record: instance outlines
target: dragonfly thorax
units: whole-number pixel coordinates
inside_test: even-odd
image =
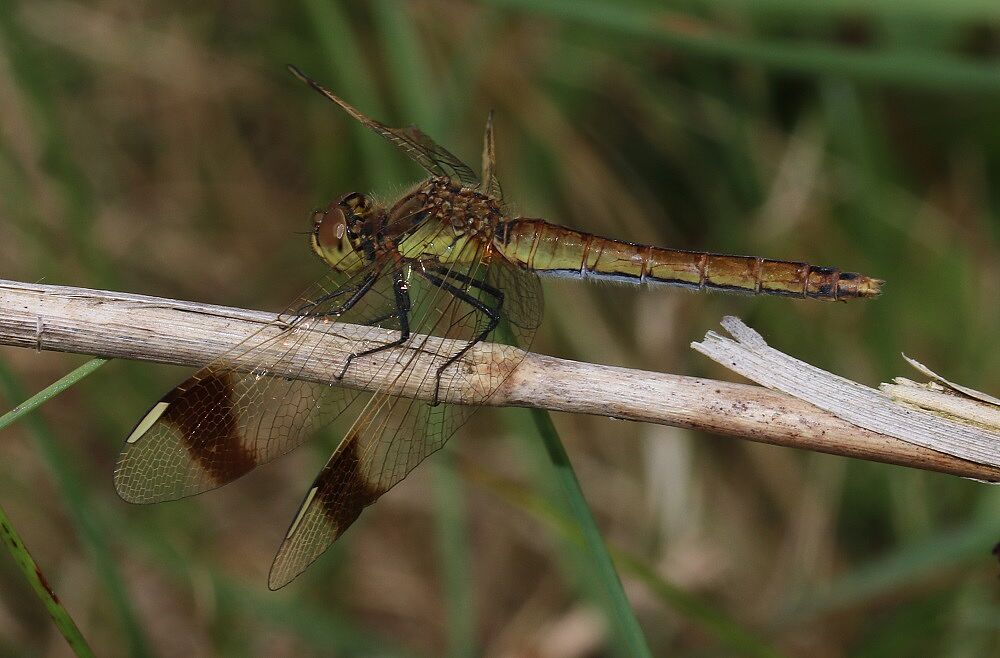
[[[455,229],[477,233],[484,230],[491,232],[502,217],[500,208],[496,200],[480,191],[463,186],[448,178],[439,177],[430,179],[419,188],[415,194],[421,198],[430,218],[450,225]]]
[[[455,262],[474,257],[482,250],[475,245],[488,243],[503,216],[497,201],[482,192],[463,186],[449,178],[437,177],[424,182],[394,205],[388,212],[386,232],[394,236],[397,250],[404,259],[445,262]]]
[[[488,243],[503,217],[499,204],[492,197],[443,177],[437,177],[425,181],[388,208],[372,203],[368,197],[359,193],[344,195],[314,214],[314,226],[311,239],[314,252],[336,271],[355,273],[368,263],[388,257],[411,261],[455,262],[475,257],[481,250],[477,245]]]

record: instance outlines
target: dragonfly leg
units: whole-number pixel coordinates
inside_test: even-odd
[[[352,361],[356,358],[366,356],[401,345],[410,338],[409,317],[411,309],[411,300],[402,271],[398,268],[393,271],[393,283],[395,311],[370,323],[375,324],[391,317],[395,317],[398,321],[400,326],[400,334],[399,338],[383,345],[356,353],[349,354],[339,375],[336,379],[343,379]]]
[[[455,272],[442,267],[435,267],[431,270],[436,273],[456,280],[476,289],[491,295],[496,299],[498,308],[502,307],[504,297],[503,292],[496,288],[479,280],[473,278],[461,272]]]
[[[327,312],[318,313],[310,310],[325,302],[335,298],[345,293],[349,290],[356,292],[359,286],[352,286],[346,289],[343,288],[333,292],[325,294],[315,300],[309,301],[303,304],[290,315],[295,318],[312,317],[319,317],[327,315]]]
[[[363,326],[374,327],[387,320],[396,318],[397,320],[399,313],[397,309],[382,315],[375,318],[369,319],[362,323]]]
[[[503,292],[493,287],[459,273],[448,273],[454,278],[465,283],[469,286],[483,291],[497,299],[497,308],[492,308],[466,291],[451,284],[434,274],[427,272],[420,272],[421,275],[434,285],[449,293],[484,314],[488,317],[487,326],[465,346],[438,368],[435,383],[435,390],[431,406],[437,406],[440,402],[439,398],[442,375],[445,369],[457,361],[478,343],[483,341],[499,324],[501,318],[499,310],[502,306],[504,297]]]
[[[297,317],[323,317],[338,316],[349,310],[371,289],[377,279],[377,272],[373,272],[360,283],[352,286],[344,286],[323,295],[317,299],[304,304],[291,315]],[[319,305],[347,294],[349,292],[353,294],[342,304],[329,311],[312,311],[306,309],[314,309]]]

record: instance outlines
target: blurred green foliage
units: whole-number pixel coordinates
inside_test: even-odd
[[[885,278],[886,294],[876,301],[836,304],[546,282],[546,321],[533,349],[571,358],[686,374],[729,377],[686,347],[728,313],[740,315],[779,349],[870,385],[907,372],[898,354],[909,353],[954,380],[997,394],[1000,377],[1000,8],[987,0],[941,2],[685,0],[677,3],[534,0],[236,3],[0,2],[0,261],[4,278],[117,289],[259,308],[278,308],[323,271],[303,240],[312,208],[355,188],[391,196],[420,176],[415,167],[285,73],[286,61],[298,65],[371,115],[398,126],[413,122],[476,165],[485,113],[497,109],[499,173],[515,210],[604,235],[670,246],[806,260]],[[462,477],[466,463],[538,489],[537,447],[516,439],[520,426],[487,422],[516,412],[482,412],[435,467],[420,469],[362,518],[332,552],[285,592],[267,594],[263,574],[297,504],[335,436],[206,497],[147,508],[130,508],[115,497],[110,473],[121,440],[141,412],[183,374],[168,367],[112,363],[42,408],[38,423],[8,427],[0,444],[0,501],[97,654],[261,655],[486,654],[588,655],[610,641],[592,605],[579,558],[551,526]],[[731,655],[734,638],[748,637],[745,652],[796,655],[1000,656],[997,563],[989,551],[1000,536],[1000,496],[995,489],[950,477],[598,418],[561,416],[555,419],[607,541],[641,561],[622,577],[655,655]],[[60,638],[11,563],[0,559],[0,656],[56,652]],[[3,347],[0,360],[23,392],[39,390],[83,360]]]

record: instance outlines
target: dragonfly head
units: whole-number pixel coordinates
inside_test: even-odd
[[[326,208],[315,212],[313,216],[313,229],[311,235],[311,244],[314,252],[336,270],[344,272],[353,272],[365,264],[364,253],[360,246],[368,237],[368,221],[373,211],[373,205],[369,197],[356,192],[347,194],[337,199]]]

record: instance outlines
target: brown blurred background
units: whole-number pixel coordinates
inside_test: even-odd
[[[284,3],[3,0],[0,11],[0,276],[276,310],[324,270],[306,245],[311,209],[352,189],[390,196],[421,176],[417,168],[286,73],[285,62],[296,64],[372,116],[396,125],[414,123],[475,165],[486,111],[496,108],[499,172],[515,210],[595,233],[661,245],[804,260],[886,278],[882,299],[848,304],[690,294],[682,291],[546,281],[546,318],[533,350],[574,359],[693,375],[732,378],[687,347],[728,314],[739,315],[780,349],[871,386],[907,371],[898,352],[915,356],[951,379],[996,394],[1000,389],[1000,10],[994,2],[689,0],[664,11],[651,2],[318,0]],[[338,437],[334,433],[226,488],[189,500],[138,509],[118,500],[110,476],[122,439],[148,405],[185,375],[179,368],[113,362],[1,435],[0,502],[98,655],[470,655],[567,657],[615,654],[616,645],[594,596],[591,566],[540,504],[558,495],[523,411],[483,411],[455,440],[366,513],[337,546],[294,584],[275,594],[265,588],[270,560],[308,484]],[[999,567],[989,551],[1000,536],[1000,494],[991,487],[944,476],[596,417],[557,415],[555,420],[607,542],[637,562],[621,576],[655,656],[1000,656]],[[68,649],[6,555],[0,557],[0,655],[67,655]],[[79,357],[2,347],[0,360],[5,410],[84,361]]]

